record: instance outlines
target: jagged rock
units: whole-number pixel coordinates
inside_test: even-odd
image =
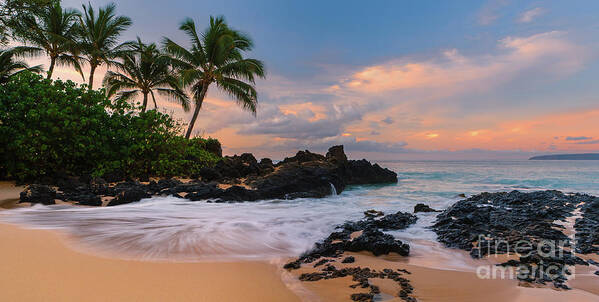
[[[261,167],[260,175],[265,175],[274,171],[274,165],[271,159],[269,158],[262,158],[259,163],[260,169]]]
[[[46,185],[33,184],[26,187],[24,191],[20,193],[20,202],[40,203],[46,205],[55,204],[55,200],[57,195],[56,190]]]
[[[192,201],[196,201],[208,199],[215,198],[220,195],[223,191],[223,190],[216,187],[216,185],[205,185],[197,190],[186,195],[185,198],[190,200]]]
[[[249,190],[243,187],[239,186],[232,186],[222,192],[218,197],[222,201],[254,201],[259,199],[263,199],[259,194],[259,193],[253,190]]]
[[[259,163],[261,166],[266,167],[270,167],[274,166],[273,161],[269,158],[262,158]]]
[[[431,208],[427,205],[420,203],[414,207],[414,213],[423,212],[441,212],[440,210],[436,210]]]
[[[403,256],[408,256],[410,248],[409,245],[395,239],[392,235],[386,234],[376,229],[365,229],[361,235],[355,238],[345,245],[344,250],[355,252],[366,251],[370,251],[376,256],[387,254],[394,252]]]
[[[506,253],[521,253],[519,260],[509,261],[501,265],[508,266],[526,266],[530,273],[519,275],[522,281],[531,282],[553,281],[555,287],[565,288],[564,283],[566,279],[561,273],[566,271],[566,265],[587,264],[584,260],[572,254],[569,250],[572,245],[569,237],[562,232],[563,226],[555,223],[556,220],[565,221],[579,204],[592,204],[597,198],[583,194],[567,194],[557,191],[542,191],[526,193],[514,191],[495,193],[482,193],[458,202],[437,216],[437,220],[432,228],[438,234],[438,240],[449,247],[458,248],[469,251],[472,257],[479,258],[489,254]],[[546,270],[557,266],[559,274],[550,280],[541,280],[539,270]],[[548,253],[540,242],[549,242],[554,244],[553,249],[559,257]],[[527,243],[524,247],[521,242]]]
[[[355,262],[355,258],[353,256],[349,256],[345,258],[342,261],[342,263],[353,263]]]
[[[133,202],[155,195],[168,195],[185,198],[193,201],[208,200],[215,202],[240,201],[251,201],[269,199],[319,198],[331,195],[334,187],[335,193],[341,193],[347,184],[361,184],[382,183],[398,181],[395,173],[365,160],[357,161],[348,161],[342,146],[334,146],[329,149],[326,157],[309,151],[300,151],[293,157],[287,158],[275,166],[270,159],[264,158],[259,163],[251,153],[225,157],[213,167],[201,169],[198,176],[203,182],[196,181],[189,183],[183,183],[176,179],[162,179],[145,185],[133,180],[119,181],[113,186],[103,179],[81,178],[63,176],[55,180],[61,193],[54,197],[68,201],[74,201],[84,205],[101,205],[101,198],[105,196],[116,197],[108,205],[115,205]],[[205,182],[215,182],[234,185],[226,190],[218,189],[215,184],[209,184]],[[113,176],[107,175],[109,181]]]
[[[148,186],[149,191],[153,192],[154,194],[158,194],[162,192],[163,190],[168,189],[175,187],[176,187],[182,184],[182,182],[176,179],[172,178],[168,179],[161,179],[157,181],[159,182],[153,181],[151,181]]]
[[[344,223],[336,228],[338,230],[330,234],[327,238],[320,242],[315,243],[314,247],[309,251],[305,253],[296,261],[288,263],[285,267],[291,269],[298,267],[299,263],[309,263],[321,257],[339,257],[346,251],[358,252],[363,251],[372,252],[375,256],[394,252],[406,257],[409,253],[409,245],[401,241],[396,239],[391,235],[383,233],[378,229],[393,230],[403,229],[416,222],[417,217],[408,213],[397,212],[397,213],[384,216],[379,219],[374,219],[370,218],[358,221]],[[359,231],[363,232],[357,237],[352,239],[351,234]]]
[[[142,199],[152,197],[143,187],[139,186],[133,186],[123,190],[117,195],[115,199],[111,200],[108,206],[113,206],[125,204],[138,201]]]
[[[330,264],[319,270],[321,272],[304,273],[299,276],[299,280],[307,282],[317,282],[321,280],[326,280],[351,276],[353,281],[358,282],[349,286],[351,288],[369,289],[368,293],[354,293],[350,295],[350,299],[354,301],[375,301],[376,296],[382,292],[379,287],[370,283],[370,279],[386,279],[396,282],[401,289],[399,295],[402,300],[414,302],[417,300],[410,295],[414,289],[411,285],[409,280],[402,277],[401,271],[409,274],[409,271],[399,269],[396,271],[392,269],[384,269],[380,271],[368,268],[356,267],[351,267],[339,269]]]
[[[396,173],[387,169],[381,167],[377,164],[373,165],[363,158],[362,160],[352,160],[347,162],[346,168],[346,172],[347,184],[367,184],[390,183],[394,183],[398,182]]]
[[[293,162],[300,163],[318,161],[326,161],[326,157],[323,157],[325,156],[319,154],[313,153],[307,150],[303,151],[298,151],[295,156],[286,158],[284,160],[277,164],[277,166],[279,166]]]
[[[582,205],[581,212],[582,212],[581,217],[576,220],[574,225],[576,232],[577,243],[576,247],[576,251],[583,254],[598,253],[599,251],[599,198],[589,196],[588,200]]]
[[[245,177],[252,174],[259,174],[260,168],[257,161],[253,155],[249,153],[245,153],[241,155],[226,156],[215,165],[214,170],[223,177],[234,178],[238,178]],[[203,176],[202,172],[199,174]]]
[[[343,226],[344,229],[349,230],[353,232],[370,228],[379,228],[385,230],[397,230],[406,228],[417,221],[418,217],[414,215],[409,213],[397,212],[397,213],[385,215],[380,218],[373,218],[371,217],[364,220],[359,221],[355,222],[346,222]]]
[[[76,198],[77,202],[78,205],[93,206],[100,206],[102,205],[102,201],[100,196],[91,194],[93,195],[86,195],[80,196]]]
[[[264,177],[252,181],[250,185],[256,189],[264,199],[290,199],[302,197],[308,197],[317,198],[331,195],[331,185],[334,186],[337,192],[341,192],[345,186],[342,179],[338,173],[335,173],[336,167],[329,165],[322,165],[318,162],[300,164],[292,163],[280,166],[278,170]]]
[[[209,167],[205,167],[201,169],[200,170],[199,175],[203,181],[214,181],[219,179],[223,177],[223,175],[218,171],[214,168]]]
[[[327,160],[336,164],[344,164],[348,162],[347,157],[345,153],[344,154],[344,149],[343,145],[338,145],[330,148],[326,154],[326,158]]]

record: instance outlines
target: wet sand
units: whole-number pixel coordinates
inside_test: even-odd
[[[5,209],[14,208],[19,200],[20,196],[20,192],[25,188],[22,186],[17,186],[13,183],[15,182],[0,181],[0,210]]]
[[[442,302],[513,302],[584,302],[599,301],[599,296],[593,293],[599,282],[599,276],[593,285],[590,279],[585,279],[584,284],[577,283],[573,290],[566,291],[549,288],[533,288],[517,286],[517,281],[505,279],[485,280],[478,278],[475,273],[450,270],[441,270],[408,264],[403,260],[393,259],[402,257],[375,257],[362,253],[346,253],[345,256],[354,256],[357,262],[349,264],[343,264],[338,261],[331,264],[338,268],[349,267],[368,267],[379,271],[386,268],[408,270],[412,274],[404,274],[403,277],[410,280],[410,284],[414,287],[413,295],[419,301]],[[354,293],[368,292],[368,289],[353,289],[348,286],[357,283],[350,277],[341,278],[301,283],[309,290],[313,292],[324,301],[350,301],[349,296]],[[380,287],[385,302],[404,301],[396,296],[400,289],[397,283],[387,279],[370,279],[371,283]],[[297,277],[303,273],[308,273],[318,271],[310,265],[305,265],[300,269],[293,272]]]
[[[0,224],[0,241],[3,245],[0,249],[0,301],[300,301],[298,297],[283,284],[276,266],[262,262],[212,263],[183,263],[131,261],[102,258],[73,251],[63,244],[64,237],[53,231],[23,229],[12,225]]]

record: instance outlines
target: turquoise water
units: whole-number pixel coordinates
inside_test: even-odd
[[[364,210],[375,209],[391,213],[398,211],[412,212],[416,203],[425,203],[436,209],[444,209],[460,199],[459,194],[471,195],[486,191],[495,192],[500,191],[554,189],[570,192],[585,192],[599,196],[599,161],[399,161],[379,163],[397,172],[400,180],[397,184],[380,186],[353,186],[340,194],[321,199],[271,200],[251,203],[221,204],[187,201],[171,197],[154,197],[137,203],[107,208],[90,208],[59,205],[47,206],[39,205],[29,208],[0,212],[0,220],[26,225],[35,228],[59,229],[71,235],[79,247],[96,253],[113,252],[125,258],[188,261],[243,259],[272,260],[296,256],[310,248],[313,243],[327,236],[338,223],[362,218]],[[412,246],[411,261],[433,256],[452,268],[463,267],[468,260],[457,257],[435,242],[436,235],[428,229],[435,219],[436,213],[418,213],[419,221],[408,229],[391,233]]]

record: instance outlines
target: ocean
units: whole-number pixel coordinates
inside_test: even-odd
[[[443,210],[462,198],[460,194],[471,195],[483,192],[554,189],[569,192],[582,192],[599,196],[599,161],[384,161],[378,163],[398,173],[399,183],[390,185],[348,187],[344,192],[320,199],[274,200],[240,203],[220,203],[192,202],[172,197],[156,197],[121,206],[100,208],[76,207],[66,205],[36,206],[0,212],[0,220],[23,225],[33,228],[58,229],[70,235],[73,248],[92,253],[116,255],[123,258],[168,261],[221,261],[258,260],[275,261],[297,256],[331,233],[335,226],[347,220],[361,219],[365,210],[374,209],[390,213],[399,211],[412,212],[416,203],[424,203],[436,209]],[[392,232],[397,238],[410,244],[412,249],[410,263],[458,270],[472,270],[471,260],[465,253],[447,249],[435,241],[436,235],[428,228],[435,219],[436,213],[418,213],[418,222],[405,230]]]

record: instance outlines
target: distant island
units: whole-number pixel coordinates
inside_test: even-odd
[[[528,159],[530,160],[599,160],[599,153],[585,153],[581,154],[561,154],[549,155],[535,156]]]

